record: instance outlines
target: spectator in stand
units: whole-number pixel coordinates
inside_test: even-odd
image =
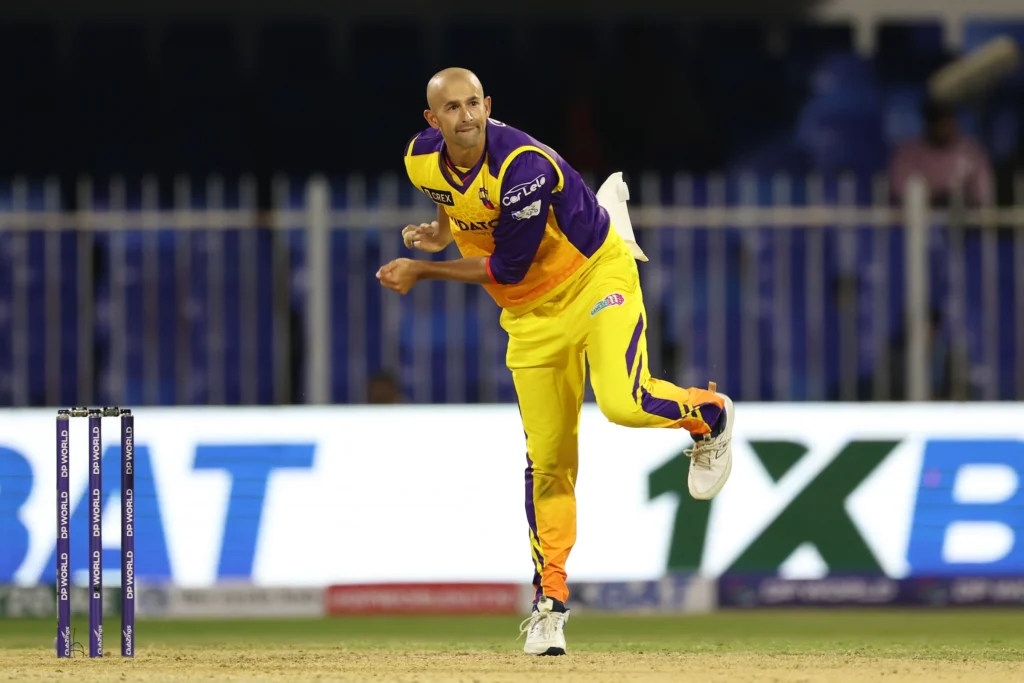
[[[381,371],[372,377],[368,384],[368,389],[367,402],[371,404],[397,404],[403,402],[403,397],[397,378],[389,372],[385,371]]]
[[[959,193],[963,193],[963,200],[966,205],[981,206],[991,205],[994,200],[994,183],[991,163],[985,150],[973,139],[959,130],[953,108],[929,101],[924,108],[925,133],[921,138],[901,145],[891,161],[890,170],[893,197],[897,202],[902,201],[909,179],[915,175],[923,177],[929,187],[932,206],[945,206]]]

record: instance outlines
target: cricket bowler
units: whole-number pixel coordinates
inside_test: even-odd
[[[613,423],[625,426],[686,429],[693,441],[687,485],[693,498],[710,500],[722,489],[731,471],[734,410],[730,397],[712,390],[683,388],[651,376],[647,363],[646,316],[635,259],[647,260],[632,238],[632,226],[624,225],[628,240],[617,230],[611,215],[625,216],[625,204],[614,198],[601,202],[571,166],[552,149],[512,127],[491,118],[491,103],[477,77],[467,69],[449,68],[438,73],[428,81],[426,120],[430,127],[410,138],[403,151],[409,181],[437,204],[437,220],[403,229],[405,246],[438,253],[455,241],[462,258],[439,262],[399,258],[381,267],[376,275],[383,286],[404,295],[420,280],[441,279],[482,285],[502,309],[500,324],[508,335],[506,362],[513,378],[526,439],[525,502],[536,592],[532,614],[520,628],[526,635],[525,652],[534,655],[565,655],[564,625],[569,615],[565,563],[576,539],[576,505],[574,489],[578,468],[578,431],[585,386],[585,362],[589,363],[592,385],[600,411]]]

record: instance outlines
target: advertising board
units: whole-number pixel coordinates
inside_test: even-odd
[[[757,573],[797,579],[837,574],[882,574],[889,577],[1024,574],[1024,448],[1024,407],[1013,404],[849,405],[737,404],[733,473],[729,484],[712,503],[694,501],[686,492],[688,435],[674,430],[630,429],[609,424],[593,405],[585,405],[581,423],[577,542],[567,565],[570,581],[656,581],[670,572],[715,577],[723,573]],[[523,496],[525,445],[516,405],[491,406],[363,407],[232,409],[136,409],[136,572],[140,581],[201,588],[230,580],[283,587],[390,582],[529,582],[532,572]],[[0,584],[34,585],[53,581],[56,525],[54,411],[0,412]],[[71,444],[72,571],[77,583],[85,577],[87,546],[85,424],[73,424]],[[116,581],[120,535],[117,429],[105,431],[103,531],[105,570]]]

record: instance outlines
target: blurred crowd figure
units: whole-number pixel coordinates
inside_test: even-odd
[[[396,377],[391,372],[385,371],[380,371],[370,378],[367,389],[367,403],[379,405],[384,404],[398,404],[403,402],[403,397],[400,385]]]
[[[956,108],[928,99],[921,110],[924,127],[922,135],[899,146],[891,159],[889,170],[892,196],[897,203],[903,200],[910,179],[915,176],[923,178],[929,188],[929,204],[935,208],[979,207],[993,206],[997,199],[996,175],[988,152],[975,138],[960,129]],[[931,358],[931,384],[929,388],[932,400],[966,400],[976,397],[977,387],[971,387],[970,362],[965,350],[954,343],[947,299],[929,312],[929,342]],[[906,400],[905,376],[907,359],[906,334],[902,331],[891,345],[893,399]],[[969,226],[954,223],[950,229],[958,229],[962,239],[976,239],[978,235],[965,232]],[[954,257],[961,260],[965,257],[962,252]]]
[[[976,140],[959,129],[955,108],[928,100],[923,109],[924,131],[920,138],[903,143],[895,152],[889,168],[893,197],[897,202],[902,201],[909,181],[915,175],[922,177],[930,189],[930,201],[933,206],[948,206],[954,197],[962,197],[966,204],[974,206],[988,206],[994,203],[995,193],[993,168],[987,152]]]

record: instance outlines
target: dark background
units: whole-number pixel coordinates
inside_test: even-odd
[[[355,3],[194,1],[66,2],[19,4],[0,9],[0,55],[9,67],[1,117],[6,136],[0,174],[57,175],[61,177],[157,174],[168,193],[173,174],[255,173],[266,204],[270,175],[397,171],[402,144],[422,126],[425,81],[438,69],[456,64],[477,71],[494,103],[494,116],[550,144],[580,170],[736,171],[882,170],[894,144],[887,126],[893,102],[914,114],[927,76],[950,59],[939,21],[883,23],[874,28],[875,51],[864,58],[856,53],[853,26],[843,23],[821,24],[807,19],[811,2],[689,2],[682,5],[641,0],[602,10],[590,3],[526,1],[496,8],[461,1],[426,7],[419,3],[385,0],[357,9]],[[840,152],[815,150],[800,128],[823,124],[858,143]],[[1020,107],[1019,91],[1012,91],[973,118],[982,135],[1000,107]],[[821,106],[822,72],[841,80]],[[997,161],[1016,158],[1016,139]]]
[[[1002,20],[982,15],[1003,0],[961,6],[954,0],[935,0],[928,11],[889,19],[911,3],[839,0],[828,3],[707,0],[679,3],[632,0],[614,5],[533,0],[502,4],[381,0],[364,5],[334,1],[67,0],[0,4],[0,56],[6,68],[0,112],[0,210],[106,210],[114,203],[111,178],[124,178],[128,212],[141,208],[145,176],[157,179],[162,207],[176,209],[176,186],[194,191],[184,201],[204,216],[212,174],[224,178],[225,205],[249,205],[247,177],[254,178],[260,208],[274,206],[274,177],[287,180],[286,204],[301,209],[306,178],[326,175],[333,207],[410,208],[419,195],[403,178],[402,147],[422,127],[426,79],[446,66],[474,69],[494,102],[493,115],[550,145],[590,180],[623,170],[638,203],[667,207],[827,205],[839,202],[845,173],[861,207],[889,201],[884,175],[896,149],[921,137],[927,80],[937,69],[1002,33],[1024,45],[1024,8]],[[178,403],[303,401],[308,324],[302,230],[269,230],[273,212],[263,212],[257,230],[226,225],[210,230],[18,230],[18,217],[2,215],[15,230],[0,230],[0,403]],[[760,384],[754,394],[737,398],[812,400],[905,398],[906,351],[902,233],[859,229],[857,252],[848,250],[837,231],[777,226],[771,243],[745,229],[643,230],[639,238],[657,258],[643,268],[644,286],[662,355],[661,376],[686,362],[698,385],[722,363],[733,379],[747,373],[740,351],[745,321],[758,320]],[[431,305],[404,300],[399,326],[385,316],[375,268],[398,252],[393,223],[366,230],[330,229],[331,299],[331,400],[385,402],[376,393],[447,402],[447,348],[462,343],[467,401],[488,401],[479,364],[485,334],[450,340],[445,327],[464,313],[445,309],[441,287],[419,288]],[[960,248],[935,231],[930,301],[934,340],[932,393],[936,398],[1019,398],[1024,384],[1018,279],[1019,229],[993,234],[973,230]],[[960,130],[979,144],[995,171],[999,202],[1011,205],[1016,174],[1023,172],[1024,68],[956,112]],[[494,357],[494,400],[515,400],[505,367]],[[775,329],[789,329],[791,358],[771,346]],[[856,359],[856,387],[838,380],[850,357]],[[464,328],[491,326],[472,306]],[[79,381],[76,372],[95,373],[96,394]],[[351,329],[362,330],[362,350],[347,347]],[[55,325],[49,301],[69,300]],[[59,204],[45,193],[50,178],[59,180]],[[384,340],[395,345],[397,360],[378,353]],[[416,361],[428,350],[430,383]],[[817,369],[807,359],[811,347],[824,353]],[[966,275],[962,287],[951,274],[959,261]],[[816,262],[811,234],[824,236]],[[721,302],[707,294],[719,280]],[[855,337],[859,354],[839,342]],[[749,172],[755,197],[742,190]],[[347,306],[365,294],[365,309]],[[943,170],[964,161],[947,156]],[[722,359],[704,351],[718,343]],[[777,179],[790,188],[777,197]]]

